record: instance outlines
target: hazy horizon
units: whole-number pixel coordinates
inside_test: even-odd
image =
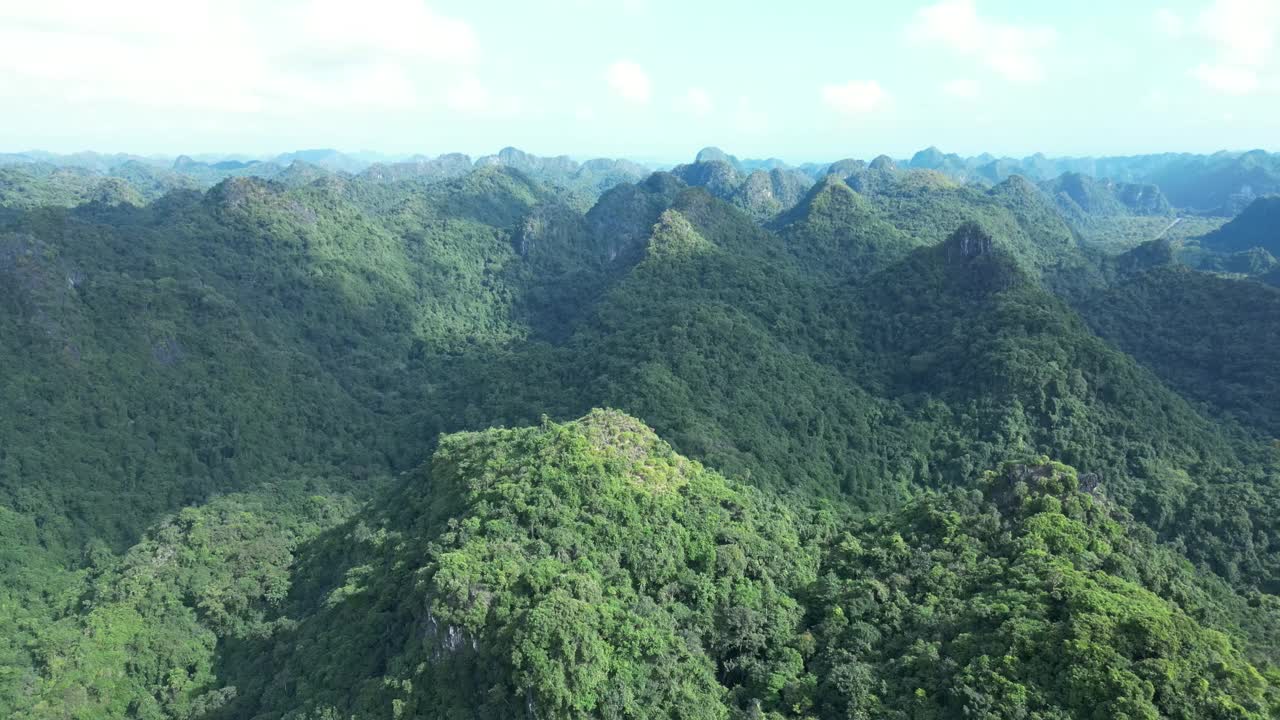
[[[466,155],[473,161],[486,156],[493,156],[510,147],[537,157],[566,157],[579,163],[595,159],[624,160],[651,167],[667,167],[692,162],[701,150],[715,148],[744,161],[779,160],[791,166],[822,165],[849,158],[868,161],[883,155],[898,161],[910,160],[916,153],[932,149],[970,159],[986,155],[998,159],[1022,160],[1039,155],[1055,160],[1116,158],[1179,154],[1209,156],[1221,154],[1238,155],[1250,152],[1280,152],[1269,148],[1224,148],[1203,152],[1193,152],[1175,149],[1142,153],[1058,155],[1036,151],[1018,154],[985,151],[971,154],[953,152],[944,147],[928,145],[903,153],[874,152],[855,155],[836,155],[796,158],[773,154],[753,156],[736,153],[730,148],[717,145],[707,145],[692,149],[684,156],[667,158],[605,153],[600,155],[549,151],[536,152],[523,147],[505,145],[494,149],[472,152],[457,150],[442,150],[438,152],[417,151],[390,153],[367,149],[349,149],[327,146],[306,147],[259,153],[228,151],[177,152],[171,153],[141,153],[92,148],[63,152],[52,151],[44,148],[0,149],[0,155],[46,154],[64,158],[87,154],[107,157],[118,156],[138,157],[155,162],[171,162],[181,157],[189,157],[199,162],[241,161],[269,162],[284,156],[313,152],[333,152],[372,163],[383,162],[401,162],[416,158],[434,158],[449,154],[460,153]]]

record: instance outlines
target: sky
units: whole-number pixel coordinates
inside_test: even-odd
[[[1017,0],[810,0],[799,2],[685,0],[0,0],[0,151],[264,154],[316,147],[434,155],[455,150],[478,156],[510,144],[533,153],[682,162],[709,144],[744,157],[779,157],[794,162],[889,154],[900,158],[929,145],[966,155],[1089,155],[1280,148],[1280,0],[1076,0],[1070,3]]]

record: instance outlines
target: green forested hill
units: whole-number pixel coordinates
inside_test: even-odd
[[[969,489],[921,497],[898,510],[851,522],[829,511],[784,504],[677,455],[641,423],[618,412],[595,411],[577,422],[447,436],[429,465],[407,477],[371,509],[316,535],[335,508],[290,509],[305,525],[281,526],[278,511],[227,500],[177,516],[127,555],[115,576],[95,581],[91,613],[65,620],[41,648],[60,655],[48,690],[35,699],[34,717],[61,707],[85,716],[123,713],[207,717],[613,717],[943,717],[984,712],[992,716],[1268,717],[1278,679],[1269,666],[1279,606],[1271,599],[1237,597],[1221,580],[1195,569],[1130,523],[1092,478],[1043,460],[986,474]],[[92,675],[91,665],[141,650],[150,662],[126,664],[123,674]]]
[[[1201,244],[1210,249],[1221,252],[1237,252],[1260,248],[1274,254],[1280,253],[1280,196],[1269,196],[1256,199],[1235,218],[1220,228],[1204,236],[1201,240]]]
[[[532,178],[571,166],[507,154],[468,172],[239,178],[136,202],[52,201],[0,210],[0,483],[0,714],[18,717],[664,717],[1076,717],[1087,707],[1130,717],[1266,717],[1272,708],[1280,535],[1270,369],[1275,359],[1270,288],[1088,251],[1049,196],[1018,176],[988,189],[881,161],[822,179],[790,210],[759,211],[666,172],[608,189],[583,213],[581,191]],[[700,161],[742,174],[729,157]]]
[[[1280,437],[1280,407],[1275,403],[1280,379],[1280,292],[1259,283],[1221,278],[1175,266],[1152,270],[1099,296],[1085,312],[1097,332],[1157,371],[1171,387],[1270,438]]]
[[[539,199],[521,180],[485,171],[427,197],[408,194],[391,208],[336,184],[288,190],[257,179],[231,179],[202,196],[173,196],[143,209],[94,206],[22,215],[3,236],[3,260],[7,366],[15,369],[4,386],[10,437],[23,437],[6,452],[5,494],[34,508],[52,493],[50,521],[82,523],[90,536],[117,542],[146,526],[159,511],[269,478],[282,468],[319,463],[369,473],[418,459],[397,454],[398,437],[374,429],[383,417],[395,414],[403,390],[394,379],[419,345],[436,352],[511,340],[528,332],[510,309],[520,298],[510,231]]]
[[[962,185],[935,171],[899,170],[888,162],[856,169],[843,178],[829,175],[801,205],[778,221],[780,232],[802,257],[807,257],[813,270],[849,270],[860,273],[881,268],[914,247],[938,244],[965,221],[980,221],[995,234],[998,242],[1051,288],[1069,294],[1099,284],[1097,265],[1066,221],[1043,191],[1017,175],[992,188]],[[813,253],[825,249],[825,258]]]

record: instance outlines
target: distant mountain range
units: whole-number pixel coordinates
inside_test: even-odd
[[[758,216],[774,215],[795,205],[806,189],[829,174],[847,175],[866,166],[935,171],[961,182],[993,186],[1017,174],[1043,185],[1055,196],[1063,192],[1072,204],[1101,202],[1115,210],[1117,203],[1142,214],[1161,214],[1176,208],[1190,214],[1232,216],[1258,197],[1280,192],[1280,155],[1262,150],[1200,154],[1178,153],[1096,157],[1048,157],[1039,153],[1022,158],[998,157],[988,154],[966,157],[929,147],[901,160],[882,155],[869,163],[855,158],[791,165],[777,158],[743,159],[710,146],[698,152],[693,163],[675,166],[674,173],[690,184],[699,185]],[[297,162],[320,171],[392,181],[414,178],[437,180],[460,176],[479,166],[498,165],[514,168],[533,178],[583,193],[582,207],[613,185],[639,180],[655,169],[673,169],[620,159],[595,159],[579,162],[566,156],[540,157],[508,146],[495,154],[473,159],[465,154],[386,156],[367,152],[347,153],[332,149],[305,149],[257,159],[238,154],[170,157],[85,152],[63,155],[39,151],[0,154],[0,169],[24,168],[36,176],[54,174],[56,170],[85,171],[84,178],[115,177],[141,182],[140,194],[147,200],[177,186],[209,186],[228,177],[248,175],[276,179]]]

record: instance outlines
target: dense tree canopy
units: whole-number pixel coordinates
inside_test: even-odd
[[[695,164],[643,179],[627,164],[536,157],[510,150],[478,161],[450,156],[352,173],[321,155],[267,168],[180,164],[171,176],[116,162],[110,175],[34,165],[0,169],[0,496],[0,714],[19,718],[660,717],[714,718],[1103,717],[1272,717],[1276,709],[1280,553],[1275,290],[1237,274],[1211,240],[1164,236],[1119,257],[1108,256],[1175,219],[1135,187],[1067,179],[1049,188],[1018,177],[962,184],[956,159],[933,158],[939,169],[901,169],[888,159],[801,170],[706,151]],[[1215,274],[1177,266],[1196,257]]]

